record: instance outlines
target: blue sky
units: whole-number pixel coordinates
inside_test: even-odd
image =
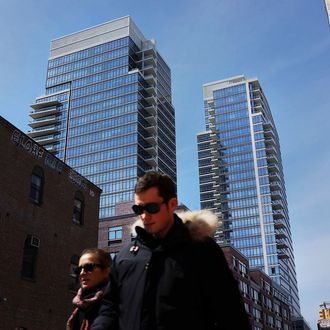
[[[105,0],[0,0],[0,114],[22,130],[27,131],[29,106],[36,96],[43,94],[47,62],[51,40],[64,35],[123,16],[130,15],[147,38],[156,38],[158,49],[172,69],[173,99],[177,116],[177,143],[179,199],[193,209],[199,208],[196,134],[204,129],[202,84],[241,74],[259,79],[271,107],[280,137],[291,223],[302,312],[314,330],[318,314],[318,305],[325,300],[330,300],[330,265],[328,253],[330,249],[329,213],[327,207],[330,203],[330,158],[328,133],[330,129],[330,29],[328,25],[323,0],[279,0],[275,1],[255,0],[162,0],[123,0],[119,1]]]

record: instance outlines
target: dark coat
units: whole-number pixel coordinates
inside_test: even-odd
[[[137,237],[135,244],[125,248],[116,256],[112,273],[113,277],[110,303],[119,306],[119,330],[191,330],[250,329],[248,318],[243,305],[237,284],[232,275],[221,249],[211,237],[204,236],[193,239],[187,225],[176,216],[174,224],[165,238],[161,240],[155,238],[140,227],[136,227]],[[103,306],[100,316],[95,322],[92,329],[96,330],[107,329],[109,306]]]

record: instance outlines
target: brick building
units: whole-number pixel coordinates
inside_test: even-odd
[[[116,205],[115,212],[116,215],[108,218],[102,219],[99,222],[98,246],[103,249],[109,252],[112,257],[121,250],[121,248],[130,242],[131,238],[131,226],[137,219],[136,215],[133,213],[131,208],[132,204],[131,202],[125,202],[123,203],[119,203]]]
[[[78,262],[80,252],[85,248],[97,246],[99,201],[101,190],[62,162],[7,121],[0,116],[0,239],[1,243],[0,258],[2,266],[0,270],[0,301],[1,329],[14,329],[19,327],[30,330],[53,329],[63,329],[68,316],[72,309],[71,301],[77,284],[72,270]]]
[[[223,245],[222,248],[230,268],[239,284],[240,290],[241,291],[246,309],[250,316],[250,320],[253,330],[287,330],[292,329],[291,316],[288,297],[285,294],[281,287],[275,283],[272,279],[259,269],[253,268],[249,268],[249,263],[247,258],[237,250],[229,245]]]

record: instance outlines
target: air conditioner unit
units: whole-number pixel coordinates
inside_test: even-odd
[[[39,248],[40,244],[40,239],[37,237],[32,235],[31,238],[30,244],[31,246]]]

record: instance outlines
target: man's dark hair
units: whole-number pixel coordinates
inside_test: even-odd
[[[176,185],[168,175],[157,172],[152,171],[147,173],[139,178],[135,186],[135,193],[138,194],[144,192],[153,187],[157,187],[159,192],[159,196],[163,198],[165,202],[169,201],[172,198],[177,198],[177,192]]]

